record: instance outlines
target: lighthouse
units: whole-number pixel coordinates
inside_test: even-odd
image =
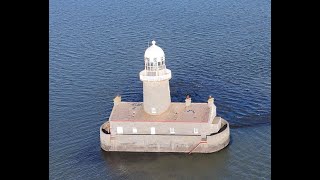
[[[139,73],[140,79],[143,83],[143,107],[145,112],[151,115],[159,115],[166,111],[170,106],[171,102],[169,82],[172,76],[170,70],[166,68],[164,51],[159,47],[153,39],[151,46],[146,49],[144,56],[144,69]]]
[[[172,78],[171,71],[167,69],[164,51],[152,40],[152,45],[145,50],[144,57],[144,68],[139,74],[140,79],[143,83],[143,102],[130,102],[122,101],[121,96],[116,96],[113,100],[114,105],[110,114],[109,120],[100,126],[100,140],[101,148],[106,151],[147,152],[181,152],[190,154],[193,153],[209,153],[219,151],[228,145],[230,140],[230,131],[228,122],[217,115],[213,97],[209,96],[207,102],[199,103],[192,102],[189,95],[186,97],[185,102],[171,102],[169,80]]]

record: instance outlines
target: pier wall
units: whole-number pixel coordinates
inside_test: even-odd
[[[115,135],[105,134],[102,130],[100,126],[100,132],[101,148],[106,151],[116,151],[139,152],[182,152],[187,153],[191,151],[199,142],[203,141],[203,136],[189,135],[151,135],[139,135],[129,134]],[[196,148],[191,153],[209,153],[218,151],[225,147],[229,144],[230,136],[230,132],[228,123],[224,119],[222,124],[227,124],[227,127],[222,131],[216,134],[210,136],[206,136],[206,143],[202,143]]]
[[[151,129],[153,126],[155,130],[155,134],[161,135],[162,134],[170,134],[170,129],[171,128],[175,128],[171,130],[174,130],[172,134],[181,135],[208,135],[212,133],[218,132],[219,128],[220,128],[220,124],[209,124],[208,122],[204,123],[200,123],[190,122],[192,123],[184,122],[149,122],[130,122],[110,121],[110,128],[111,134],[119,134],[117,131],[117,128],[120,127],[123,129],[123,133],[120,134],[142,134],[150,135],[151,133]],[[132,128],[135,128],[137,132],[135,133]]]

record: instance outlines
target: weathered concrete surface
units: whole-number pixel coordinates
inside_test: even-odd
[[[213,119],[216,115],[216,108],[213,104],[211,109],[207,103],[193,103],[192,102],[190,106],[186,106],[185,103],[175,102],[171,102],[169,109],[165,112],[160,115],[151,115],[145,112],[143,108],[144,103],[140,102],[121,102],[113,107],[112,112],[109,119],[111,121],[121,121],[136,122],[140,121],[149,122],[153,121],[164,122],[209,122],[209,119]]]
[[[227,127],[222,131],[210,136],[206,136],[206,143],[201,143],[198,147],[194,149],[194,148],[199,142],[203,141],[203,136],[199,135],[186,136],[172,135],[169,134],[167,135],[115,135],[105,134],[102,130],[103,124],[100,128],[100,134],[101,148],[106,151],[116,151],[139,152],[179,152],[188,153],[193,149],[192,153],[210,153],[218,151],[222,149],[228,145],[230,140],[230,133],[229,126],[228,122],[221,118],[222,122],[222,126],[227,123]]]
[[[157,115],[161,114],[166,111],[169,107],[171,103],[170,89],[169,86],[169,80],[165,80],[161,81],[150,82],[144,81],[143,82],[143,103],[144,111],[149,114],[153,115]]]
[[[117,128],[120,127],[124,130],[121,134],[125,134],[129,135],[140,134],[150,135],[151,131],[151,128],[154,127],[156,136],[157,135],[161,135],[168,134],[170,135],[170,128],[174,128],[174,134],[179,135],[198,135],[202,134],[207,135],[217,132],[220,128],[220,124],[199,123],[197,122],[193,123],[181,122],[130,122],[114,121],[110,121],[111,126],[110,130],[111,134],[115,135],[120,134],[117,132]],[[134,127],[137,131],[136,133],[132,132]],[[195,127],[197,129],[197,133],[194,132]]]

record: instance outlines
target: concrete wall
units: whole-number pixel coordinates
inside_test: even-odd
[[[133,132],[133,128],[137,128],[137,134],[151,134],[151,127],[155,127],[155,134],[170,134],[170,128],[174,128],[174,134],[188,135],[208,135],[212,133],[218,132],[220,125],[218,124],[201,123],[173,122],[132,122],[128,121],[124,122],[116,121],[110,121],[111,133],[112,134],[118,134],[117,131],[117,127],[122,127],[123,131],[123,134],[136,134],[134,133]],[[196,134],[194,132],[194,128],[198,128],[198,133]]]
[[[106,134],[102,131],[102,127],[104,127],[107,122],[103,124],[100,128],[100,142],[101,148],[105,150],[106,151],[108,151],[110,148],[111,143],[110,134]]]
[[[207,136],[207,144],[205,144],[201,147],[199,149],[197,148],[198,151],[202,151],[206,149],[209,149],[214,152],[219,150],[225,147],[229,144],[230,140],[230,130],[229,125],[227,121],[221,118],[222,123],[219,125],[222,127],[226,124],[227,124],[227,128],[223,131],[214,135],[210,136]],[[202,148],[204,149],[201,149]]]
[[[145,112],[152,115],[158,115],[166,111],[169,107],[171,103],[171,99],[169,85],[169,80],[164,80],[162,81],[158,81],[154,82],[150,81],[151,82],[145,81],[143,83],[143,104]],[[152,112],[152,108],[155,108],[155,113]]]
[[[209,124],[210,122],[211,124],[213,120],[216,116],[216,107],[213,103],[212,106],[211,105],[208,119]]]
[[[187,153],[193,150],[192,153],[209,153],[213,152],[218,151],[225,147],[229,144],[230,138],[230,132],[228,123],[222,119],[223,123],[228,125],[225,130],[217,134],[211,136],[207,136],[207,142],[197,145],[201,140],[201,136],[189,136],[167,135],[115,135],[105,134],[100,130],[100,134],[101,148],[106,151],[117,151],[140,152],[182,152]]]

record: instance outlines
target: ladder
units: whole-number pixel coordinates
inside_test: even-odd
[[[199,145],[203,143],[207,143],[207,141],[202,141],[202,140],[197,144],[196,145],[196,146],[191,149],[188,153],[189,154],[191,154]]]

